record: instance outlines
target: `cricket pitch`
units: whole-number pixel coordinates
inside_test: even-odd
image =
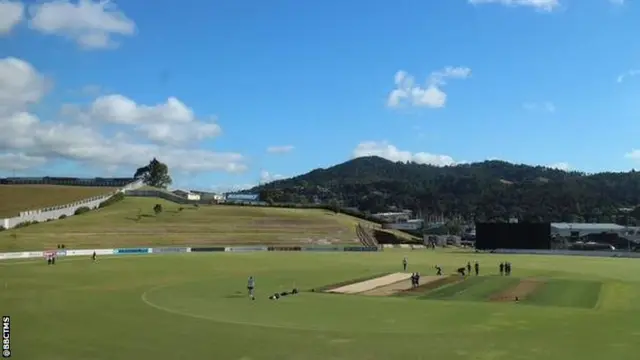
[[[403,282],[407,282],[411,277],[411,273],[393,273],[388,275],[344,286],[343,286],[326,291],[331,293],[348,294],[357,294],[362,293],[393,284]]]

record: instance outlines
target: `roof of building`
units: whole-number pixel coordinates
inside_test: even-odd
[[[564,230],[573,230],[580,231],[578,230],[590,231],[594,231],[600,230],[604,231],[611,230],[622,230],[626,227],[617,224],[611,223],[551,223],[551,227],[555,229]]]

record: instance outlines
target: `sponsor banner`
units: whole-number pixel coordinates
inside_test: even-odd
[[[226,251],[226,248],[224,247],[198,247],[196,248],[191,248],[191,252],[222,252]]]
[[[116,249],[114,250],[114,254],[145,254],[149,253],[151,249],[149,248],[124,248],[120,249]]]
[[[247,252],[264,251],[268,251],[268,247],[229,247],[225,248],[226,253],[227,252]]]
[[[344,247],[344,251],[349,252],[377,252],[379,249],[376,247],[357,247],[347,246],[349,247]]]
[[[82,249],[80,250],[67,250],[67,252],[66,256],[92,256],[95,251],[96,255],[113,255],[114,251],[113,249]]]
[[[28,258],[28,252],[12,252],[8,253],[1,253],[0,255],[0,259],[6,260],[11,259]]]
[[[302,248],[298,246],[288,247],[275,247],[271,246],[270,248],[269,246],[267,251],[301,251],[302,249]]]
[[[44,256],[44,252],[40,251],[36,252],[29,252],[27,257],[30,258],[38,258]]]
[[[303,251],[307,251],[326,252],[340,252],[344,251],[342,247],[306,247],[301,250]]]
[[[150,250],[153,253],[182,253],[187,252],[187,248],[154,248]]]
[[[66,256],[67,252],[67,250],[56,250],[55,253],[57,257],[64,256]]]

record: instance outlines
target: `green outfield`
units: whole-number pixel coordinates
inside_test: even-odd
[[[43,360],[130,359],[428,359],[449,360],[458,359],[563,359],[637,359],[640,353],[640,261],[632,259],[480,254],[419,250],[411,251],[392,250],[379,253],[217,253],[106,257],[93,264],[89,258],[61,258],[56,266],[48,266],[41,261],[0,262],[0,312],[11,316],[13,357],[17,359]],[[373,296],[328,294],[320,291],[330,285],[365,280],[376,275],[399,271],[403,256],[409,256],[409,270],[433,276],[433,265],[440,264],[447,275],[468,261],[480,261],[481,274],[402,296]],[[257,301],[250,301],[245,293],[246,279],[250,274],[257,278]],[[512,261],[514,270],[510,278],[496,274],[499,261]],[[275,301],[266,298],[273,293],[288,290],[294,287],[304,291]],[[511,296],[515,294],[522,297],[517,303]]]
[[[350,244],[357,243],[355,224],[366,222],[356,218],[319,209],[297,209],[262,207],[214,205],[193,206],[181,205],[155,198],[129,197],[122,201],[102,209],[60,220],[0,232],[0,251],[40,250],[54,248],[60,243],[74,249],[150,246],[182,246],[246,244],[310,245],[329,243]],[[154,214],[153,207],[160,203],[164,209],[162,213]],[[395,233],[402,237],[410,238],[409,234]]]

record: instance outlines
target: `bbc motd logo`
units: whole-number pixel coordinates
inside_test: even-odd
[[[11,325],[9,316],[2,316],[2,358],[11,358],[11,352],[10,331],[10,327]]]

